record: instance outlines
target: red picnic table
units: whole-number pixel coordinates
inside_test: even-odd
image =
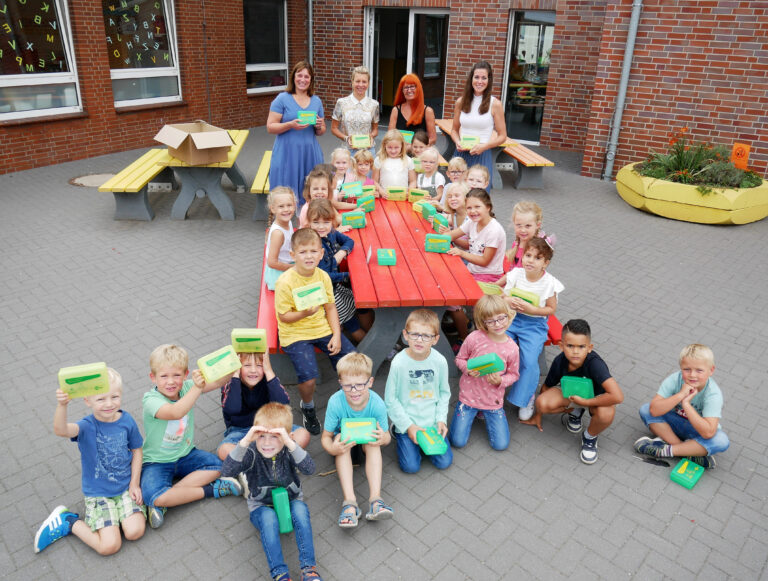
[[[406,318],[412,310],[422,307],[432,309],[441,319],[447,306],[474,305],[483,293],[459,256],[424,251],[425,235],[433,232],[428,222],[413,211],[411,203],[376,199],[374,211],[366,214],[367,224],[365,228],[352,230],[347,233],[355,242],[355,248],[347,259],[353,293],[358,308],[371,308],[375,310],[375,323],[357,348],[372,358],[374,375],[393,347],[405,326]],[[378,265],[377,252],[379,248],[395,249],[397,263],[392,266]],[[443,333],[436,347],[449,361],[453,360],[454,355]],[[457,373],[455,366],[449,365],[452,376]]]

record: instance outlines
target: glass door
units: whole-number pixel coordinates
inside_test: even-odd
[[[420,13],[413,11],[412,19],[413,25],[410,32],[411,49],[411,62],[408,68],[416,74],[421,80],[424,91],[425,104],[433,108],[438,119],[443,117],[443,104],[448,28],[448,14]]]
[[[512,35],[505,114],[508,136],[519,141],[538,143],[540,135],[543,116],[545,112],[547,83],[555,20],[555,11],[520,11],[513,13]]]

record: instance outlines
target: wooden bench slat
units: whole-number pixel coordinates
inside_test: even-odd
[[[153,178],[163,171],[164,167],[159,161],[162,157],[164,149],[151,149],[135,161],[107,181],[98,188],[100,192],[139,192]]]
[[[258,194],[268,193],[270,189],[269,180],[269,173],[271,162],[272,151],[269,150],[264,153],[250,191],[253,193],[260,193]]]
[[[555,166],[554,162],[527,148],[519,144],[515,144],[504,148],[505,153],[513,157],[522,163],[527,166]]]

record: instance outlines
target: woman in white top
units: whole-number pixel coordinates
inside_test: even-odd
[[[369,83],[370,74],[367,68],[362,65],[353,69],[352,76],[353,91],[350,95],[338,99],[332,115],[332,121],[331,130],[334,135],[345,142],[348,148],[352,148],[349,139],[350,135],[369,135],[371,148],[373,148],[375,138],[378,134],[379,110],[379,103],[366,95]]]
[[[492,176],[494,172],[492,150],[506,141],[507,137],[502,105],[499,100],[491,95],[493,80],[492,67],[487,61],[481,61],[473,66],[467,78],[462,96],[457,100],[455,105],[451,135],[457,150],[456,155],[465,159],[468,167],[478,164],[484,165]],[[476,136],[480,141],[470,149],[461,148],[461,138],[467,136]],[[493,186],[491,177],[488,189]]]

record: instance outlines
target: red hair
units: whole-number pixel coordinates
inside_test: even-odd
[[[405,84],[412,84],[416,86],[415,106],[412,109],[411,117],[407,120],[407,125],[417,125],[422,122],[425,110],[423,89],[420,80],[417,75],[410,73],[402,77],[398,86],[396,93],[394,104],[396,106],[403,104],[406,100],[403,91]]]

